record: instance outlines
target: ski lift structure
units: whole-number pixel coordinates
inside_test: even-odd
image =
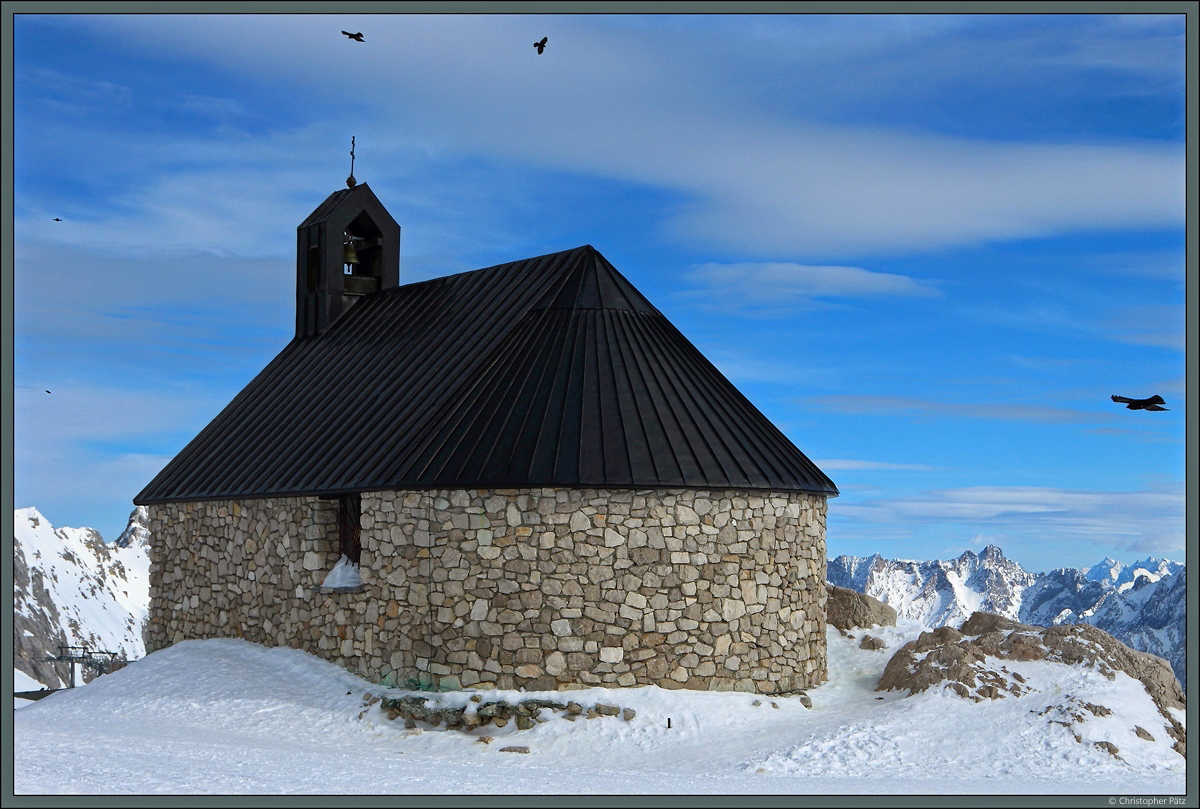
[[[121,666],[117,653],[103,650],[94,650],[86,646],[58,646],[58,655],[52,655],[45,658],[46,662],[68,662],[70,666],[69,688],[76,687],[76,664],[80,664],[94,671],[97,676],[105,674]]]

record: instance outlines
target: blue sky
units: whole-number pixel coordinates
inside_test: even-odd
[[[942,559],[994,543],[1031,571],[1161,555],[1185,561],[1185,16],[1157,15],[370,16],[282,15],[17,15],[14,24],[15,506],[37,506],[54,525],[91,525],[111,540],[122,530],[135,494],[289,341],[294,329],[295,227],[348,175],[350,135],[357,137],[355,170],[402,225],[402,284],[592,243],[840,486],[829,510],[828,553]],[[1127,412],[1108,397],[1163,395],[1169,412]]]

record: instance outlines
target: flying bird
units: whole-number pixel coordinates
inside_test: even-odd
[[[364,42],[364,38],[362,32],[355,33],[351,33],[343,30],[342,33],[349,38],[359,42]]]
[[[1161,396],[1157,395],[1143,399],[1134,399],[1122,396],[1112,395],[1111,397],[1112,401],[1126,404],[1126,409],[1137,410],[1164,411],[1169,409],[1162,406],[1165,402]]]
[[[535,42],[534,46],[537,50],[538,54],[542,54],[545,48],[547,43],[548,37],[543,37],[539,42]]]
[[[51,391],[48,390],[44,391],[48,394],[51,394]]]
[[[64,221],[60,218],[56,217],[52,220],[58,222]]]

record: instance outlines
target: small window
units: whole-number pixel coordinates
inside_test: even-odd
[[[360,543],[361,527],[361,495],[356,493],[339,496],[338,521],[338,537],[340,557],[337,563],[326,577],[322,585],[322,591],[356,591],[361,589],[360,565],[361,547]]]
[[[361,493],[345,494],[339,498],[339,538],[341,554],[356,566],[360,563],[361,548],[360,544],[361,526]]]

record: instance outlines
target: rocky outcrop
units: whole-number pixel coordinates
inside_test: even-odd
[[[148,525],[149,519],[148,508],[144,506],[136,506],[130,515],[126,528],[113,544],[117,548],[125,548],[134,546],[149,546],[151,537]]]
[[[911,695],[941,684],[960,696],[977,701],[1020,695],[1030,690],[1021,675],[999,662],[1042,660],[1068,665],[1093,667],[1112,680],[1118,670],[1141,682],[1165,720],[1175,748],[1182,756],[1185,751],[1185,729],[1169,709],[1185,709],[1185,695],[1166,660],[1129,648],[1104,631],[1084,623],[1043,628],[1020,623],[999,615],[976,612],[958,629],[943,627],[924,633],[898,650],[888,663],[877,686],[877,691],[906,690]]]
[[[14,540],[14,611],[13,615],[14,667],[49,688],[60,688],[66,686],[68,679],[66,664],[47,662],[46,658],[55,653],[59,646],[69,645],[68,640],[60,625],[60,617],[53,601],[46,589],[43,574],[38,568],[29,569],[18,540]],[[23,608],[26,602],[42,606],[37,610]]]
[[[869,628],[875,626],[895,626],[897,614],[893,608],[874,598],[847,588],[833,585],[827,583],[826,619],[828,624],[844,632],[855,628]]]
[[[417,728],[419,722],[437,728],[444,723],[446,728],[467,731],[493,725],[500,729],[513,722],[517,730],[525,730],[548,719],[542,712],[561,713],[570,722],[582,717],[589,719],[620,716],[626,722],[636,717],[636,710],[600,703],[587,708],[575,701],[561,701],[532,698],[509,703],[503,700],[484,701],[479,695],[472,696],[467,704],[441,704],[436,697],[414,695],[397,698],[385,698],[380,701],[380,706],[390,720],[403,719],[409,729]],[[373,696],[364,700],[364,710],[360,717],[378,700]]]

